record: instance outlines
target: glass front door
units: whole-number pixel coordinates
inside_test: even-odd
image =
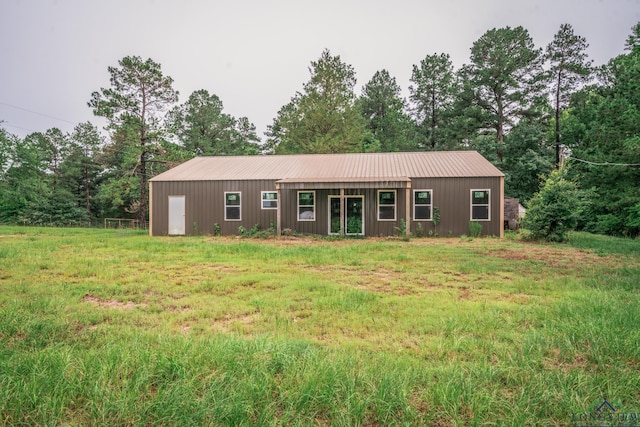
[[[345,235],[364,235],[364,196],[344,196],[344,215],[341,211],[340,200],[340,196],[329,196],[329,234],[340,234],[340,218],[344,218]]]

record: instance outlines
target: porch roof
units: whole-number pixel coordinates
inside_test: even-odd
[[[377,188],[382,189],[391,188],[395,189],[400,188],[411,188],[411,179],[407,177],[395,177],[391,178],[379,177],[337,177],[333,178],[321,177],[319,178],[287,178],[276,181],[276,189],[298,189],[302,190],[307,189],[348,189]]]

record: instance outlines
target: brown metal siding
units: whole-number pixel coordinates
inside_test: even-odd
[[[261,210],[261,191],[275,191],[275,181],[175,181],[167,182],[157,181],[153,182],[153,189],[152,210],[153,214],[151,235],[166,235],[168,231],[168,196],[185,195],[185,234],[213,234],[216,223],[220,225],[222,234],[230,235],[237,234],[239,225],[248,229],[259,223],[262,230],[270,227],[271,223],[276,221],[276,210]],[[224,192],[241,192],[241,221],[225,221]]]
[[[167,182],[155,181],[153,185],[151,235],[166,235],[168,231],[168,197],[185,195],[185,234],[213,234],[215,223],[220,225],[222,234],[229,235],[237,234],[239,225],[249,229],[257,223],[263,230],[276,222],[277,210],[261,210],[261,191],[275,191],[275,180],[253,180],[249,181],[175,181]],[[439,207],[441,218],[438,230],[440,236],[469,234],[470,208],[470,189],[491,189],[491,221],[481,221],[484,235],[500,235],[502,227],[500,177],[485,177],[480,178],[414,178],[411,183],[410,198],[410,215],[413,216],[413,190],[432,189],[432,205]],[[302,233],[328,235],[328,195],[340,195],[339,189],[327,190],[316,190],[316,221],[297,221],[297,190],[281,190],[281,201],[282,228]],[[345,195],[364,195],[365,236],[382,236],[397,235],[401,220],[405,218],[405,188],[398,188],[396,192],[396,221],[377,221],[377,189],[344,189]],[[224,192],[241,192],[241,221],[224,221]],[[419,221],[425,233],[433,229],[432,221]],[[418,222],[411,220],[411,231],[416,232]],[[310,185],[307,190],[314,191]]]
[[[214,224],[220,224],[222,234],[236,234],[240,225],[248,229],[258,223],[261,229],[267,228],[277,220],[277,210],[261,210],[261,191],[275,191],[277,185],[281,187],[281,227],[303,233],[328,234],[328,195],[340,195],[339,188],[343,188],[345,195],[364,195],[365,235],[370,236],[396,235],[402,219],[406,219],[406,186],[410,184],[409,209],[413,216],[413,189],[433,189],[432,205],[440,207],[441,222],[437,228],[440,236],[468,234],[470,217],[470,189],[491,189],[491,221],[482,221],[483,233],[487,235],[502,235],[502,208],[503,174],[476,152],[460,152],[390,153],[330,155],[262,156],[196,158],[152,179],[150,189],[151,235],[166,235],[168,231],[168,196],[185,196],[185,234],[214,233]],[[396,189],[396,221],[378,221],[377,188]],[[297,193],[299,189],[316,191],[316,217],[314,221],[297,221]],[[241,192],[241,221],[224,221],[224,192]],[[423,229],[426,233],[432,229],[432,222],[421,221]],[[417,222],[411,221],[411,231],[417,230]]]
[[[483,226],[482,235],[500,236],[502,228],[501,208],[502,207],[500,177],[481,177],[477,178],[412,178],[412,186],[411,197],[413,197],[413,190],[432,189],[432,205],[439,207],[441,220],[437,228],[440,236],[446,236],[451,235],[456,236],[469,234],[470,211],[471,207],[470,193],[471,189],[489,189],[491,194],[490,211],[490,221],[478,221]],[[412,221],[411,230],[416,231],[418,222],[422,223],[425,234],[434,229],[432,221]],[[413,199],[411,205],[411,214],[413,218]]]

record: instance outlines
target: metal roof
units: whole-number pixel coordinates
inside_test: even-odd
[[[164,181],[250,180],[281,180],[285,182],[344,182],[393,180],[398,181],[421,177],[443,178],[448,177],[500,177],[504,174],[476,151],[441,151],[437,152],[412,152],[282,155],[196,157],[151,179],[155,182]]]

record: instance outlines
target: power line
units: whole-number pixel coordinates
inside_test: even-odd
[[[636,167],[640,166],[640,163],[632,164],[620,163],[598,162],[594,162],[581,159],[573,157],[567,157],[566,160],[573,160],[592,165],[599,166],[619,166],[632,167]]]
[[[10,124],[5,121],[0,121],[0,126],[7,127],[15,128],[18,129],[31,132],[38,132],[31,129],[26,128]]]
[[[30,113],[38,115],[51,119],[59,121],[73,125],[74,125],[78,124],[67,120],[56,117],[42,113],[31,110],[14,105],[0,101],[0,105],[3,105],[12,108],[24,111]]]

